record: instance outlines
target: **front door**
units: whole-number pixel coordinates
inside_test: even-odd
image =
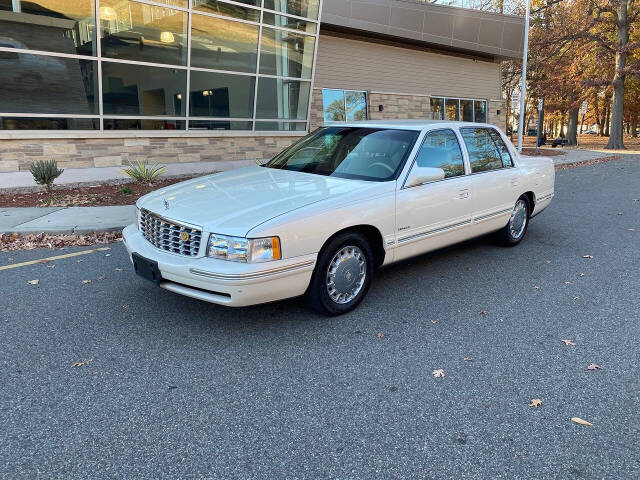
[[[427,134],[411,168],[422,167],[441,168],[444,172],[444,179],[408,188],[403,183],[397,193],[396,212],[396,242],[395,259],[398,260],[436,249],[448,244],[464,239],[472,218],[472,209],[470,199],[469,178],[466,174],[463,156],[456,134],[450,129],[433,130]]]

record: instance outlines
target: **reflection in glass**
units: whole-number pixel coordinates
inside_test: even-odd
[[[462,153],[457,139],[455,134],[452,130],[446,129],[428,133],[420,150],[416,159],[416,165],[420,167],[439,168],[443,169],[445,173],[445,178],[464,175],[464,166]]]
[[[155,67],[107,62],[102,62],[102,68],[103,110],[105,114],[126,115],[154,115],[185,116],[185,102],[183,97],[186,92],[186,70]]]
[[[256,131],[306,131],[306,122],[272,122],[256,121]]]
[[[0,112],[55,114],[98,114],[97,99],[97,65],[95,61],[31,54],[20,52],[1,52],[0,59],[0,106]]]
[[[278,15],[266,11],[263,16],[263,23],[281,27],[296,30],[310,34],[316,34],[317,24],[309,21],[303,20],[297,18]]]
[[[257,118],[268,119],[287,119],[306,120],[308,111],[308,105],[310,93],[310,83],[306,82],[291,80],[259,77],[258,83],[257,110],[256,112]]]
[[[472,171],[473,173],[503,168],[503,160],[488,132],[487,128],[462,128],[460,131],[463,137],[468,153]]]
[[[196,121],[189,121],[189,129],[192,130],[252,130],[252,121],[242,122],[243,121],[206,120],[198,120]]]
[[[452,99],[448,98],[445,103],[446,107],[445,112],[446,110],[446,119],[449,120],[455,120],[455,121],[459,120],[459,116],[458,99]]]
[[[277,11],[288,14],[314,19],[318,19],[319,7],[319,0],[264,0],[264,8]]]
[[[262,31],[260,59],[260,73],[264,74],[298,78],[311,78],[315,37],[265,27]]]
[[[431,98],[430,101],[432,119],[437,120],[444,120],[444,98]]]
[[[351,91],[345,91],[346,105],[346,113],[347,121],[362,121],[367,119],[367,105],[366,94],[365,92]]]
[[[323,105],[324,121],[326,122],[345,121],[345,116],[344,91],[340,90],[323,89],[322,93],[323,99]]]
[[[473,122],[473,100],[460,99],[460,112],[462,121]]]
[[[259,26],[202,15],[192,14],[191,66],[195,67],[255,73],[256,69]]]
[[[186,121],[182,120],[165,120],[143,119],[104,119],[104,129],[107,130],[184,130],[185,128]]]
[[[253,100],[255,89],[255,77],[249,76],[192,71],[190,83],[190,116],[218,117],[231,118],[251,118],[253,114]]]
[[[484,123],[487,121],[486,116],[486,102],[484,101],[474,100],[474,121],[477,122]]]
[[[99,119],[83,118],[54,118],[32,117],[0,117],[0,130],[95,130],[99,129]]]
[[[100,28],[102,33],[101,46],[103,56],[115,58],[166,64],[186,65],[187,49],[187,38],[186,34],[188,13],[182,11],[168,8],[149,5],[131,1],[113,0],[100,0]]]
[[[223,1],[213,0],[196,0],[194,3],[194,9],[208,13],[236,18],[249,21],[258,22],[260,21],[260,11],[255,9],[248,8],[237,5],[230,4]],[[254,1],[249,0],[241,3],[252,5]]]
[[[0,0],[0,46],[7,47],[49,51],[71,54],[95,55],[95,31],[94,4],[92,0]]]

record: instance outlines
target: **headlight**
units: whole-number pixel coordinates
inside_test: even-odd
[[[258,263],[282,259],[281,258],[280,242],[278,237],[272,237],[255,239],[251,239],[215,234],[210,234],[207,252],[209,257],[233,261],[248,263]]]

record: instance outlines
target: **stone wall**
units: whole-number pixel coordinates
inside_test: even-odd
[[[147,160],[154,163],[202,162],[244,160],[256,160],[271,157],[300,138],[287,136],[271,137],[261,136],[255,137],[182,137],[108,138],[94,138],[20,139],[0,140],[0,172],[28,170],[31,163],[38,160],[57,160],[59,168],[109,167],[127,165],[129,161]]]

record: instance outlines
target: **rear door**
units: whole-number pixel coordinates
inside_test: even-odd
[[[479,234],[500,228],[507,223],[518,196],[519,190],[518,186],[520,173],[513,160],[506,143],[499,132],[494,128],[482,126],[483,127],[461,127],[460,131],[469,160],[470,169],[469,184],[471,200],[473,207],[473,229],[475,234]]]
[[[461,148],[456,134],[451,128],[431,130],[427,133],[409,171],[417,166],[425,167],[442,168],[446,174],[444,179],[411,187],[404,186],[404,177],[397,194],[396,211],[396,260],[419,254],[464,239],[464,231],[471,224],[472,210],[469,197],[469,181]]]

